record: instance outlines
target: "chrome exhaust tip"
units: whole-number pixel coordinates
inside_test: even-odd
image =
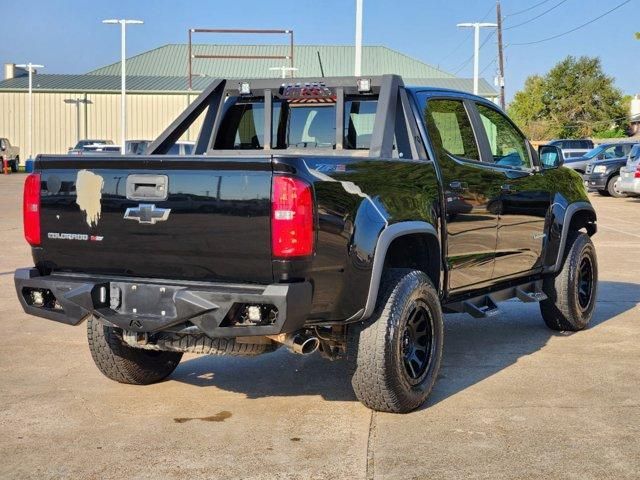
[[[296,354],[305,355],[311,354],[318,350],[320,343],[319,339],[313,336],[309,336],[301,333],[292,333],[288,334],[283,334],[271,336],[268,336],[270,339],[287,347],[291,351]]]

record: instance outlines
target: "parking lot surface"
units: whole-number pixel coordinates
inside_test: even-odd
[[[404,416],[370,412],[355,400],[343,362],[326,362],[317,356],[297,357],[283,350],[252,359],[186,356],[174,374],[162,384],[141,387],[117,384],[103,377],[94,366],[88,349],[84,324],[75,328],[24,315],[16,299],[13,284],[13,269],[33,264],[22,235],[21,200],[24,174],[0,177],[0,459],[0,478],[151,478],[155,479],[202,478],[330,478],[373,479],[506,478],[637,479],[640,473],[640,199],[616,199],[591,196],[599,217],[599,232],[594,238],[600,262],[599,299],[592,327],[580,333],[562,335],[544,327],[537,305],[506,302],[501,315],[485,321],[457,314],[446,317],[445,352],[440,378],[425,408]]]

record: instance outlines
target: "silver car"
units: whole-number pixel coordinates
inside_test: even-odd
[[[640,144],[634,146],[628,156],[626,165],[620,169],[620,179],[618,187],[623,193],[634,195],[640,195]]]
[[[627,157],[627,156],[635,143],[609,143],[605,144],[599,145],[582,157],[565,159],[564,166],[575,170],[581,174],[585,174],[587,169],[587,164],[603,160],[612,160]]]

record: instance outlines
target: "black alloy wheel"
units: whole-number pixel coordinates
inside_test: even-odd
[[[427,371],[433,356],[433,322],[431,314],[423,302],[418,302],[409,315],[403,335],[402,346],[402,352],[404,367],[404,372],[407,377],[407,381],[412,385],[419,384],[422,380]]]

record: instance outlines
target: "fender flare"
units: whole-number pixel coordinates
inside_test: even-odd
[[[592,213],[597,220],[597,216],[595,210],[590,202],[580,201],[571,204],[567,207],[563,220],[561,238],[557,257],[555,263],[550,271],[554,273],[560,271],[564,258],[564,254],[569,233],[569,228],[572,218],[577,212],[584,211],[588,211]]]
[[[368,318],[373,314],[376,304],[383,273],[386,255],[389,247],[394,240],[405,235],[418,234],[423,234],[432,235],[440,244],[437,232],[433,225],[426,222],[418,221],[410,221],[393,224],[385,228],[380,234],[377,241],[375,251],[369,289],[366,304],[363,312],[359,320],[364,320]]]

